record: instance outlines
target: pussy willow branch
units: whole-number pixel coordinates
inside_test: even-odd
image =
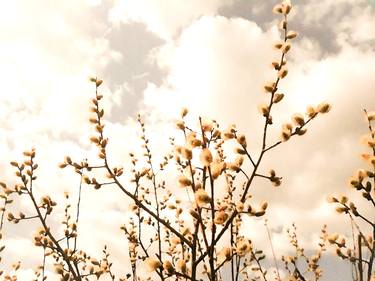
[[[207,251],[209,251],[209,255],[210,275],[210,280],[212,281],[216,281],[215,262],[214,254],[215,244],[216,225],[215,222],[215,200],[214,185],[214,181],[212,177],[211,172],[210,166],[207,167],[204,167],[204,171],[208,171],[211,195],[210,210],[211,208],[211,243]],[[206,138],[202,123],[202,120],[200,116],[199,118],[199,122],[202,135],[203,144],[203,148],[208,148],[209,144],[210,143],[206,143]],[[203,182],[205,182],[207,178],[203,178]]]
[[[370,261],[368,268],[368,280],[372,279],[371,278],[373,265],[375,257],[375,242],[373,241],[372,249],[370,252],[370,257],[369,261]],[[368,117],[368,127],[370,133],[372,137],[372,139],[375,139],[375,135],[374,131],[372,127],[371,121]],[[374,219],[373,228],[372,234],[373,236],[373,240],[375,240],[375,221]],[[375,195],[375,177],[373,177],[373,191]],[[375,156],[375,147],[372,148],[373,156]],[[368,116],[368,113],[366,109],[365,108],[364,111],[366,115],[367,118]],[[371,195],[370,194],[374,207],[375,205],[375,203]],[[373,172],[375,175],[375,168],[373,165]]]
[[[144,145],[147,152],[147,154],[148,160],[152,175],[152,183],[154,191],[154,196],[156,208],[156,214],[159,218],[160,216],[160,207],[157,190],[156,178],[155,173],[152,162],[152,159],[148,145],[146,141],[145,133],[143,130],[144,141]],[[160,222],[158,219],[157,224],[158,244],[159,258],[162,262],[162,239]],[[159,269],[159,274],[161,278],[162,281],[166,280],[165,279],[162,269]]]
[[[368,128],[373,139],[375,138],[375,134],[370,120],[368,120]],[[364,109],[364,111],[366,115],[367,117],[368,115],[368,113],[366,109]],[[373,151],[373,155],[375,155],[375,147],[373,147],[372,150]]]
[[[215,272],[215,273],[219,271],[225,264],[227,262],[230,260],[232,260],[236,255],[236,253],[232,253],[230,257],[229,258],[225,258],[225,260],[224,260],[216,267]]]
[[[363,215],[358,212],[358,210],[356,210],[356,213],[351,212],[351,211],[350,207],[346,204],[342,203],[339,203],[346,208],[347,208],[348,212],[347,210],[348,214],[349,212],[354,213],[352,214],[356,217],[358,217],[368,224],[372,227],[374,228],[375,227],[375,223],[372,222]]]
[[[52,234],[43,216],[40,211],[38,204],[37,204],[32,190],[33,182],[33,169],[31,165],[31,174],[29,184],[29,188],[27,188],[27,181],[22,179],[24,186],[27,190],[26,190],[31,200],[38,217],[43,227],[45,232],[54,244],[55,248],[60,255],[61,256],[68,267],[69,268],[69,272],[73,275],[74,279],[75,280],[80,281],[82,280],[78,270],[77,272],[73,266],[69,258],[65,252],[61,247],[58,242]],[[19,167],[19,172],[20,172],[22,176],[22,171]],[[33,163],[32,160],[31,158],[31,163]]]
[[[239,279],[240,270],[241,258],[240,256],[236,256],[236,263],[235,270],[236,272],[234,281],[238,281]]]
[[[301,281],[307,281],[303,275],[298,268],[297,264],[293,261],[292,262],[292,263],[294,267],[294,272],[296,276],[297,274],[298,279],[299,277]]]
[[[356,222],[354,222],[352,217],[350,216],[351,227],[352,241],[354,252],[356,252],[356,246],[355,239],[354,234],[355,236],[354,227],[354,223]],[[354,281],[354,275],[355,273],[355,278],[358,278],[358,272],[357,268],[354,263],[350,263],[352,264],[352,278]]]
[[[202,208],[199,208],[198,211],[198,219],[202,232],[203,240],[204,242],[206,247],[206,251],[208,251],[210,247],[207,236],[206,231],[206,227],[203,222],[202,215]],[[195,269],[197,266],[196,259],[196,257],[193,264],[193,260],[192,262]]]
[[[278,280],[276,281],[281,281],[281,279],[279,269],[275,252],[274,248],[270,231],[268,225],[267,220],[265,221],[265,225],[267,232],[267,234],[271,248],[273,257],[276,270]]]
[[[365,246],[371,251],[371,248],[364,234],[360,228],[359,226],[354,219],[352,214],[350,212],[349,215],[351,221],[356,228],[358,232],[359,235],[363,238],[365,242]],[[356,246],[354,242],[354,249],[356,249]]]
[[[362,236],[360,235],[359,234],[357,239],[358,245],[358,261],[357,266],[358,264],[359,277],[359,281],[363,281],[363,267],[362,250],[362,245],[361,240],[362,242]]]
[[[46,249],[47,248],[43,247],[43,258],[42,269],[41,280],[44,281],[45,279],[45,272],[46,256]]]
[[[372,250],[370,256],[368,268],[368,280],[370,280],[372,275],[372,270],[374,262],[375,256],[375,243],[373,240],[373,245]],[[375,237],[375,226],[373,229],[373,234],[372,232],[373,238],[374,241]]]
[[[307,120],[306,121],[304,124],[296,128],[295,131],[290,135],[293,136],[298,135],[299,131],[302,129],[317,116],[317,113],[314,114],[314,115]],[[277,142],[270,146],[264,149],[264,152],[266,152],[274,148],[282,143],[282,141],[277,141]]]
[[[202,209],[198,206],[197,205],[198,217],[194,226],[193,242],[191,251],[192,251],[191,273],[191,277],[193,281],[196,279],[196,271],[197,267],[195,263],[197,254],[197,246],[199,243],[199,229],[200,225],[202,226],[202,230],[204,241],[206,245],[206,246],[208,250],[208,243],[201,215],[202,211]],[[192,191],[195,192],[195,180],[191,161],[189,158],[188,163],[188,164],[190,172],[192,184]],[[187,136],[185,128],[185,126],[183,130],[185,140],[187,140]]]
[[[261,273],[261,275],[264,281],[267,281],[266,275],[266,271],[264,271],[259,259],[252,250],[251,253],[252,257],[256,262],[258,266],[259,270]]]
[[[210,266],[211,280],[216,280],[215,263],[215,257],[214,259],[215,251],[215,236],[216,232],[215,215],[215,208],[214,181],[211,174],[211,169],[212,168],[208,167],[209,176],[211,189],[211,217],[212,215],[211,222],[212,226],[211,231],[211,245],[210,247],[211,251],[209,257],[210,262]]]
[[[237,237],[238,229],[237,225],[236,225],[232,222],[229,227],[230,229],[230,247],[232,250],[234,246],[234,242]],[[225,170],[224,173],[227,183],[228,193],[230,202],[233,202],[233,188],[229,181],[228,180],[229,175]],[[231,280],[234,281],[235,281],[235,264],[238,258],[239,258],[236,254],[235,257],[235,259],[230,259],[230,263]],[[245,171],[242,172],[245,174],[247,174],[243,172]]]
[[[233,223],[231,223],[230,226],[230,243],[231,249],[233,249],[234,241]],[[230,280],[234,281],[234,261],[233,259],[229,260],[231,261],[231,277],[232,279]],[[237,260],[237,257],[236,258]]]
[[[4,198],[4,204],[2,210],[1,220],[0,225],[0,234],[1,232],[3,227],[5,214],[6,210],[6,207],[8,203],[8,199],[6,198]]]
[[[76,219],[75,221],[77,228],[78,226],[80,212],[80,208],[81,198],[83,178],[82,169],[81,171],[80,182],[79,184],[78,197],[76,209]],[[74,243],[73,254],[76,251],[77,247],[77,239],[78,235],[77,234],[74,238]]]
[[[107,156],[106,154],[103,160],[104,160],[104,166],[106,170],[114,181],[114,182],[122,192],[123,192],[130,198],[134,201],[137,206],[141,208],[150,215],[156,220],[160,222],[162,225],[168,229],[178,237],[185,243],[190,247],[192,247],[192,243],[163,219],[161,218],[151,210],[123,186],[120,182],[117,177],[113,172],[109,165]],[[99,115],[100,107],[99,109],[99,104],[97,102],[96,106],[98,122],[98,126],[102,126],[101,116]],[[100,131],[99,134],[102,140],[103,138],[104,140],[104,136],[102,131]],[[96,97],[98,97],[98,86],[96,86]]]
[[[256,161],[252,171],[251,175],[247,181],[243,194],[240,200],[243,204],[246,200],[247,194],[255,176],[260,164],[263,157],[266,152],[265,147],[266,149],[267,131],[269,123],[269,116],[270,116],[273,104],[273,97],[277,90],[280,79],[279,76],[276,80],[275,85],[271,93],[271,95],[268,108],[269,108],[269,115],[265,118],[265,122],[263,130],[262,146],[260,154],[257,161]],[[226,223],[222,229],[217,236],[213,244],[216,245],[227,230],[230,225],[234,219],[238,214],[237,210],[234,210],[232,214],[228,219]],[[197,261],[197,264],[204,259],[207,254],[209,254],[209,251],[206,251],[204,255],[200,256]],[[280,68],[284,63],[285,53],[282,53],[280,61]],[[284,28],[284,42],[288,41],[287,40],[287,28]],[[285,22],[287,19],[286,15],[284,15]]]
[[[142,231],[141,214],[141,209],[139,208],[137,208],[138,226],[138,241],[146,257],[149,257],[148,251],[147,251],[146,247],[145,247],[141,237],[142,237]],[[136,192],[135,196],[138,196],[139,186],[139,178],[137,178],[136,181]],[[135,281],[136,279],[136,267],[135,267],[133,273],[133,277]]]
[[[112,176],[115,183],[120,189],[122,191],[135,202],[135,204],[141,208],[155,219],[161,221],[159,222],[174,234],[182,241],[188,245],[190,247],[192,246],[191,242],[175,229],[167,222],[164,219],[160,218],[144,204],[137,198],[127,190],[125,188],[119,181],[109,166],[109,165],[106,159],[105,162],[106,169],[111,176]]]
[[[44,217],[43,217],[37,204],[34,197],[33,192],[34,171],[34,167],[33,156],[30,156],[30,160],[31,164],[30,166],[31,172],[29,176],[29,189],[27,189],[27,184],[26,180],[24,180],[21,176],[24,186],[27,190],[27,192],[32,201],[34,207],[37,213],[37,215],[44,228],[45,232],[54,244],[57,251],[63,258],[69,269],[69,271],[77,281],[78,281],[82,280],[80,274],[79,270],[76,263],[74,261],[73,264],[76,271],[74,271],[73,267],[70,262],[71,262],[70,259],[65,252],[61,247],[58,242],[55,238],[50,231],[49,227],[47,225],[46,220],[48,213],[47,211]],[[22,176],[22,171],[19,167],[19,171]]]

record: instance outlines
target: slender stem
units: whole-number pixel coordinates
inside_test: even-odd
[[[63,258],[69,269],[69,271],[73,276],[75,280],[80,281],[82,280],[81,277],[78,272],[76,272],[71,263],[69,258],[65,252],[61,247],[58,242],[52,234],[43,217],[36,202],[32,192],[30,191],[32,190],[28,190],[28,193],[30,198],[37,213],[39,219],[43,226],[44,230],[47,235],[51,240],[55,246],[58,252]]]
[[[368,267],[368,279],[369,281],[371,280],[373,264],[374,264],[375,254],[375,243],[373,243],[372,247],[372,251],[370,253],[370,257]],[[373,240],[375,237],[375,226],[373,229]]]
[[[44,246],[43,251],[43,256],[42,271],[41,281],[44,281],[45,277],[45,270],[46,254],[46,249]]]
[[[352,240],[354,251],[355,253],[356,251],[356,243],[354,235],[354,223],[355,223],[352,217],[350,215],[351,228],[352,236]],[[355,275],[355,279],[358,280],[358,274],[357,267],[353,265],[355,264],[353,262],[352,265],[352,275],[356,274]]]
[[[2,211],[0,226],[0,232],[1,232],[3,227],[5,214],[7,203],[8,200],[5,198],[4,201],[4,203]]]
[[[298,268],[295,262],[293,262],[294,268],[295,268],[294,272],[301,281],[307,281],[304,277],[303,275]]]
[[[278,266],[277,260],[273,245],[270,231],[267,223],[267,219],[265,220],[265,224],[267,232],[267,233],[271,248],[274,261],[274,262],[276,269],[278,281],[281,281],[281,279]]]
[[[358,235],[358,265],[359,277],[359,281],[363,281],[363,270],[362,261],[362,236],[360,235]]]
[[[264,123],[263,132],[261,151],[259,156],[254,166],[251,174],[246,183],[245,188],[240,200],[243,204],[246,201],[247,195],[251,185],[255,177],[260,164],[262,160],[264,155],[269,149],[266,149],[267,138],[267,134],[269,123],[269,116],[267,116]],[[230,225],[234,219],[239,213],[235,209],[228,219],[226,223],[222,229],[217,235],[213,245],[216,245],[227,230]],[[278,89],[278,85],[281,79],[278,77],[275,82],[275,86],[271,93],[269,104],[268,109],[269,107],[269,115],[272,109],[273,104],[273,98],[275,94]],[[210,253],[211,249],[207,251],[197,259],[197,263],[201,262],[205,257],[206,255]],[[285,54],[283,53],[281,56],[279,66],[280,64],[280,68],[284,63]],[[287,40],[287,29],[284,30],[284,42],[288,41]],[[286,20],[286,15],[284,15],[284,19]]]
[[[79,188],[78,194],[78,198],[76,210],[76,219],[75,221],[77,229],[78,227],[79,218],[80,212],[80,208],[81,198],[82,186],[83,174],[81,173]],[[73,252],[75,252],[77,248],[77,240],[78,236],[77,234],[74,238],[74,247]]]
[[[141,208],[150,215],[157,221],[160,223],[174,234],[182,241],[187,244],[191,249],[192,243],[185,237],[174,228],[167,222],[156,214],[149,208],[144,204],[133,194],[124,187],[119,181],[117,177],[114,173],[110,167],[108,161],[107,156],[108,155],[104,154],[104,167],[111,177],[120,190],[133,200],[138,207]],[[98,122],[97,126],[102,127],[101,115],[98,113],[100,112],[99,103],[97,103],[96,106],[97,118],[98,118],[97,122]],[[104,140],[103,130],[100,130],[99,132],[100,140]],[[98,97],[98,85],[96,88],[96,97]]]

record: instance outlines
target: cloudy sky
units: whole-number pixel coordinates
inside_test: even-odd
[[[173,124],[182,106],[188,107],[194,119],[200,116],[215,119],[224,127],[236,122],[238,129],[246,134],[255,152],[261,136],[260,121],[257,105],[266,99],[261,89],[263,84],[273,78],[273,72],[269,65],[278,56],[272,46],[278,39],[277,16],[271,13],[275,0],[191,0],[187,1],[167,0],[67,0],[61,1],[27,0],[1,1],[0,19],[1,32],[0,41],[0,152],[0,176],[2,181],[14,182],[13,172],[8,163],[21,158],[23,150],[36,147],[40,166],[38,188],[40,194],[49,194],[62,201],[64,190],[76,191],[79,178],[71,172],[58,170],[57,165],[68,153],[78,160],[94,155],[87,139],[91,132],[88,125],[88,102],[93,94],[93,85],[88,82],[89,75],[101,77],[104,81],[102,88],[113,162],[127,165],[129,151],[139,151],[138,131],[136,123],[136,112],[144,114],[151,139],[151,145],[157,148],[175,134]],[[327,101],[333,105],[332,111],[313,122],[305,136],[294,139],[270,153],[261,167],[266,171],[272,167],[284,178],[282,186],[272,190],[268,183],[260,182],[253,189],[254,199],[270,201],[269,218],[279,255],[288,252],[285,236],[280,230],[294,222],[298,225],[302,241],[307,248],[312,248],[322,224],[327,223],[331,232],[339,231],[349,234],[348,221],[336,215],[325,199],[330,194],[351,194],[346,181],[354,170],[363,166],[358,156],[364,149],[359,142],[359,137],[367,131],[362,109],[375,110],[375,0],[296,0],[290,18],[290,27],[299,33],[289,57],[289,76],[280,84],[286,100],[275,111],[275,126],[270,136],[276,137],[281,124],[289,120],[292,114],[305,111],[307,105]],[[119,225],[125,222],[123,213],[126,208],[115,190],[108,192],[93,192],[87,189],[83,202],[83,233],[91,233],[92,239],[81,242],[94,252],[107,242],[109,237],[120,237]],[[6,225],[10,235],[5,237],[12,246],[5,254],[7,263],[24,258],[25,275],[33,263],[23,249],[32,247],[30,239],[36,225],[26,223],[16,228]],[[350,280],[350,266],[342,262],[334,263],[329,257],[324,260],[325,280]],[[257,243],[264,243],[264,232],[256,230],[263,223],[249,220],[247,232]],[[118,238],[111,246],[115,256],[124,257],[125,238]],[[14,209],[28,208],[26,203],[18,202]],[[93,227],[100,230],[92,234]],[[337,272],[343,275],[335,279]]]

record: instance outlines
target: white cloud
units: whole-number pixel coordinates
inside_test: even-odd
[[[1,10],[2,25],[6,33],[2,40],[0,51],[0,75],[2,79],[2,93],[0,97],[0,102],[6,105],[0,114],[2,119],[7,123],[2,126],[8,128],[12,126],[8,122],[19,124],[13,130],[14,134],[26,135],[29,130],[42,132],[51,131],[55,136],[65,132],[72,134],[78,134],[81,130],[81,125],[88,115],[86,110],[79,110],[84,108],[93,91],[87,80],[89,75],[101,70],[111,61],[118,61],[122,56],[110,48],[108,40],[100,37],[92,38],[87,32],[89,25],[88,20],[91,14],[85,10],[85,6],[74,4],[77,15],[67,10],[74,3],[67,1],[57,6],[42,5],[40,9],[37,3],[23,4],[18,1],[13,1]],[[102,32],[104,26],[96,25],[97,32]]]
[[[327,33],[334,37],[330,40],[333,40],[340,46],[345,45],[347,42],[362,49],[372,48],[375,37],[374,29],[375,13],[374,7],[370,5],[369,1],[365,0],[341,0],[335,1],[325,0],[323,1],[307,1],[307,3],[302,4],[296,3],[296,13],[292,14],[294,15],[293,20],[301,21],[302,19],[304,25],[311,28],[315,28],[319,30],[321,37],[324,37]]]
[[[359,5],[363,6],[366,2],[366,0],[338,0],[334,2],[328,0],[325,0],[317,2],[305,1],[307,2],[302,4],[295,2],[296,6],[293,8],[297,10],[297,16],[303,16],[305,21],[303,22],[313,25],[322,25],[324,24],[323,20],[338,20],[337,17],[347,12],[347,5],[352,6]],[[327,26],[327,29],[336,28],[333,26]]]
[[[125,23],[130,22],[144,22],[149,30],[165,40],[169,40],[175,36],[178,31],[193,21],[193,20],[202,15],[211,15],[216,13],[221,6],[230,5],[234,0],[208,0],[204,1],[196,0],[191,0],[182,4],[181,2],[170,0],[162,1],[162,2],[155,0],[127,0],[123,1],[115,1],[115,4],[110,12],[109,17],[112,22],[117,23],[121,22]]]
[[[271,59],[275,54],[272,49],[272,44],[277,38],[275,28],[264,33],[255,23],[242,19],[230,19],[218,16],[214,17],[202,17],[184,30],[176,43],[170,43],[153,52],[158,65],[169,72],[164,84],[160,87],[150,84],[145,93],[144,103],[148,112],[150,110],[168,118],[177,117],[181,106],[187,106],[195,116],[202,114],[210,118],[215,118],[228,124],[238,121],[242,126],[245,116],[256,108],[258,102],[263,99],[262,86],[266,79],[272,77],[270,65]]]

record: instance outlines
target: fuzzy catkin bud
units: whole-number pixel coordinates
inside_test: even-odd
[[[278,4],[273,7],[273,12],[277,14],[282,14],[283,12],[283,6],[280,4]]]
[[[304,118],[302,114],[295,114],[292,116],[292,120],[295,125],[299,126],[303,126],[305,123],[305,122]]]
[[[277,44],[273,45],[274,48],[278,50],[280,50],[283,45],[283,43],[275,43]]]
[[[276,174],[275,170],[271,169],[269,171],[270,177],[275,177],[276,175]]]
[[[240,200],[238,203],[237,201],[236,208],[237,212],[241,213],[244,209],[244,205]]]
[[[268,105],[264,104],[262,104],[258,106],[258,109],[261,114],[265,117],[267,117],[269,114],[269,110]]]
[[[237,164],[239,163],[234,162],[232,163],[228,163],[227,165],[228,169],[236,172],[239,172],[241,167],[239,167],[241,166]]]
[[[241,241],[237,242],[237,244],[236,251],[239,256],[243,256],[247,253],[251,251],[251,245],[249,241],[245,240],[246,241]]]
[[[72,160],[71,159],[69,156],[66,156],[65,159],[65,163],[72,165],[70,164],[72,164]]]
[[[191,160],[193,155],[192,154],[192,150],[184,147],[183,149],[182,147],[181,154],[185,159],[190,160]]]
[[[284,43],[281,48],[280,48],[284,55],[285,54],[289,52],[291,48],[291,44],[289,43]]]
[[[297,33],[294,31],[289,31],[287,34],[287,39],[293,39],[297,37]]]
[[[225,168],[225,163],[223,162],[219,162],[221,163],[215,163],[211,164],[211,176],[215,179],[217,179]]]
[[[375,120],[375,111],[371,111],[373,112],[367,112],[367,119],[368,121],[372,121]]]
[[[226,260],[229,260],[231,256],[231,248],[227,247],[223,248],[220,252],[220,254],[222,254],[224,256]]]
[[[268,83],[264,85],[264,90],[267,92],[273,92],[273,91],[275,87],[275,83],[273,82],[268,82]]]
[[[237,148],[236,147],[234,151],[236,154],[245,155],[246,153],[247,152],[243,149],[238,147]]]
[[[228,130],[227,128],[224,132],[223,130],[223,134],[224,140],[226,140],[233,139],[235,135],[234,134],[229,127]]]
[[[271,65],[272,67],[273,68],[276,70],[279,70],[280,66],[279,62],[274,61],[274,63],[273,61]]]
[[[264,201],[263,203],[262,201],[261,208],[264,212],[266,210],[268,206],[268,202],[266,201]]]
[[[309,106],[308,106],[306,110],[306,115],[310,118],[316,117],[314,116],[318,113],[317,112],[314,108],[315,107]]]
[[[198,189],[195,193],[195,199],[198,206],[202,206],[211,202],[211,198],[208,194],[204,189]]]
[[[220,224],[218,225],[224,224],[228,217],[228,214],[223,211],[218,211],[218,213],[217,211],[215,215],[214,222],[216,224]]]
[[[278,93],[277,92],[274,96],[272,101],[274,102],[272,103],[277,103],[281,101],[284,97],[284,94]]]
[[[279,69],[278,76],[281,80],[282,79],[286,77],[288,73],[288,70],[285,68],[284,68],[280,70]]]
[[[180,177],[179,175],[178,181],[181,187],[186,187],[191,186],[192,183],[191,180],[186,177],[187,176],[182,175]]]
[[[181,272],[185,273],[187,269],[186,263],[185,260],[181,259],[177,262],[177,267],[179,268]]]
[[[319,104],[317,109],[319,113],[323,113],[321,114],[327,113],[329,112],[331,108],[330,104],[326,103],[322,103],[320,104]]]
[[[54,270],[57,274],[62,275],[64,272],[63,266],[60,264],[55,264],[54,269]]]
[[[355,174],[355,177],[359,180],[357,181],[361,182],[368,176],[368,172],[364,169],[358,169]]]
[[[371,148],[375,148],[375,140],[372,136],[371,134],[369,135],[365,135],[361,138],[361,142],[365,145]]]
[[[328,197],[327,198],[327,202],[330,203],[335,203],[339,201],[335,198],[336,197],[330,196]]]
[[[289,14],[292,8],[292,6],[290,2],[290,1],[287,0],[283,2],[282,5],[282,13],[285,15]]]
[[[99,87],[103,82],[103,80],[97,79],[96,82],[96,87]]]
[[[177,121],[176,123],[176,127],[181,130],[184,130],[185,129],[185,125],[183,121]]]
[[[283,124],[282,129],[287,131],[292,132],[293,128],[293,125],[290,123],[285,123],[287,124]]]
[[[146,262],[146,266],[148,271],[151,272],[155,271],[157,269],[162,266],[161,262],[158,259],[154,258],[149,258],[144,262]]]
[[[291,132],[288,130],[284,130],[286,129],[282,130],[281,135],[281,141],[284,142],[288,141],[289,140],[291,136]]]
[[[181,111],[181,118],[184,118],[188,113],[188,109],[186,108],[182,108]]]
[[[247,146],[246,138],[245,135],[239,135],[237,138],[237,142],[242,146],[246,148]]]
[[[244,159],[244,157],[239,155],[239,156],[236,157],[235,162],[238,166],[242,166]]]
[[[347,212],[348,208],[344,207],[336,207],[336,209],[335,209],[338,214],[343,214],[341,213]]]
[[[192,209],[191,210],[190,208],[189,213],[193,218],[198,219],[200,218],[198,212]]]
[[[206,121],[205,119],[202,123],[202,130],[206,132],[210,132],[212,130],[213,126],[213,121],[208,119]]]
[[[164,261],[163,264],[164,271],[165,269],[169,274],[173,273],[174,269],[172,263],[169,261]]]
[[[202,142],[196,138],[196,133],[193,132],[189,132],[191,133],[187,134],[186,138],[186,142],[189,147],[192,148],[198,147],[202,145]]]
[[[207,167],[208,166],[212,163],[213,159],[211,152],[208,148],[204,148],[203,150],[202,148],[202,151],[200,155],[200,160],[203,166]]]

